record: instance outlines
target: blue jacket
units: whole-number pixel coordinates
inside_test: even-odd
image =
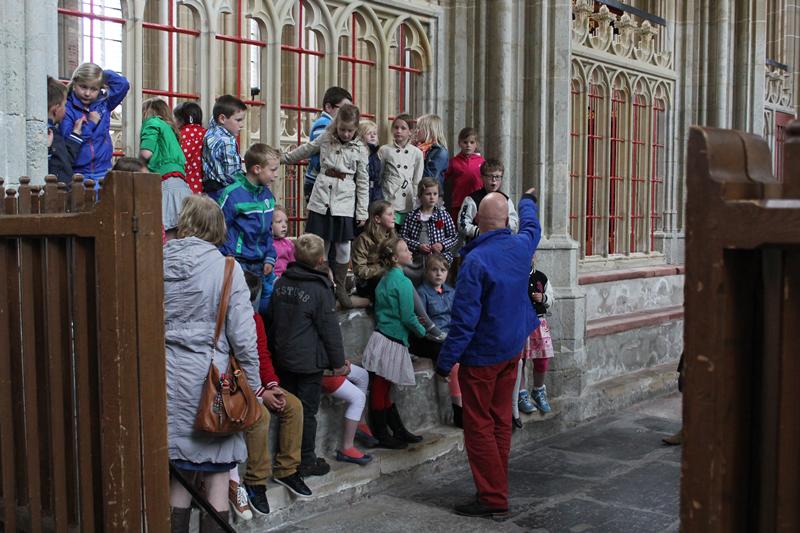
[[[327,112],[323,112],[312,124],[309,134],[309,142],[313,141],[323,133],[333,120],[331,116]],[[310,156],[305,175],[305,183],[312,185],[315,183],[317,174],[320,169],[320,157],[318,153],[317,154]]]
[[[449,155],[447,150],[439,144],[434,144],[429,149],[424,160],[423,177],[433,177],[439,182],[440,188],[440,196],[444,198],[445,184],[445,179],[444,175],[449,165]]]
[[[531,260],[541,237],[541,228],[538,218],[538,209],[534,196],[525,194],[519,202],[520,226],[518,234],[514,235],[510,229],[500,229],[481,234],[462,248],[463,262],[459,271],[448,334],[440,352],[436,372],[446,377],[456,361],[468,366],[488,366],[512,359],[520,353],[526,339],[538,326],[538,319],[528,296],[528,286]]]
[[[273,195],[268,187],[252,185],[243,174],[238,174],[232,183],[221,191],[218,202],[223,212],[227,229],[225,243],[219,248],[223,255],[234,257],[238,260],[254,263],[261,262],[274,265],[277,255],[274,245],[271,226],[275,201]]]
[[[97,99],[86,107],[75,95],[72,91],[68,95],[65,115],[60,124],[61,135],[66,139],[72,132],[74,124],[81,116],[85,116],[86,120],[81,129],[81,136],[84,142],[73,163],[73,173],[91,173],[106,172],[111,169],[112,165],[113,146],[110,134],[110,120],[112,111],[121,104],[129,89],[129,82],[125,77],[111,70],[104,70],[104,80],[108,88],[100,93]],[[96,125],[89,120],[89,114],[92,110],[100,114],[100,121]]]
[[[429,317],[440,330],[448,333],[450,324],[455,293],[454,289],[449,285],[445,283],[441,288],[441,293],[437,292],[426,280],[416,288],[424,307]]]
[[[368,165],[369,187],[369,200],[370,206],[374,201],[383,199],[382,182],[382,163],[378,154],[379,146],[370,144],[368,145],[369,153]]]

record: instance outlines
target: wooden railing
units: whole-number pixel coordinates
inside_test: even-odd
[[[17,192],[0,188],[0,421],[0,519],[3,531],[142,531],[169,532],[168,474],[166,424],[166,392],[164,355],[160,180],[156,175],[111,172],[98,195],[77,175],[69,192],[50,175],[44,187],[30,187],[28,178],[22,178]]]
[[[730,130],[692,128],[689,141],[688,174],[685,306],[685,336],[684,443],[682,471],[681,519],[683,532],[800,531],[800,515],[800,327],[800,121],[790,124],[785,147],[785,172],[782,184],[772,176],[770,151],[762,138]]]

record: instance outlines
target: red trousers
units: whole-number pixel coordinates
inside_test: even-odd
[[[516,369],[519,357],[515,357],[511,360],[485,367],[466,366],[461,364],[459,377],[462,395],[464,436],[466,450],[480,502],[492,508],[508,509],[508,461],[511,442],[512,407],[510,399],[516,380]]]

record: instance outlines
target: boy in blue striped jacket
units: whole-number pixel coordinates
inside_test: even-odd
[[[280,155],[279,151],[261,142],[251,146],[244,156],[246,175],[240,172],[234,176],[233,182],[224,188],[219,195],[218,202],[223,213],[227,230],[225,243],[219,248],[223,255],[234,257],[243,269],[262,276],[262,292],[259,304],[259,312],[264,313],[269,302],[275,278],[273,270],[277,255],[273,244],[272,229],[272,219],[275,202],[270,186],[278,175],[280,164]]]

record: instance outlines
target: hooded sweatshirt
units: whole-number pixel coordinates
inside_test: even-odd
[[[229,353],[235,354],[252,390],[257,390],[260,384],[255,325],[249,291],[240,266],[234,265],[230,298],[225,323],[215,350],[211,349],[224,275],[225,259],[214,245],[196,237],[170,240],[164,247],[164,308],[167,381],[168,453],[171,460],[184,460],[197,463],[210,462],[219,464],[245,461],[248,455],[242,432],[226,437],[200,435],[192,430],[204,382],[212,359],[220,374],[227,370]]]

